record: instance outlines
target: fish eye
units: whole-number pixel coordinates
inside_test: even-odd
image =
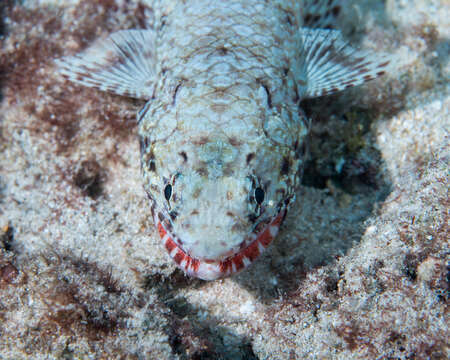
[[[257,187],[255,190],[255,194],[254,192],[256,202],[260,205],[262,204],[264,200],[265,194],[264,190],[260,187]]]
[[[167,184],[164,189],[164,195],[167,201],[169,201],[171,199],[172,193],[172,186],[171,184]]]

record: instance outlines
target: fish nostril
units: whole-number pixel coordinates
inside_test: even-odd
[[[183,229],[190,229],[191,225],[190,223],[182,223],[181,225]]]

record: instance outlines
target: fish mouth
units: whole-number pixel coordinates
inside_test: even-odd
[[[209,259],[199,259],[190,255],[179,246],[162,221],[159,217],[155,217],[155,223],[160,236],[164,245],[170,256],[180,269],[181,268],[188,275],[205,280],[213,280],[229,276],[243,270],[256,260],[269,245],[278,233],[280,226],[284,220],[287,210],[282,208],[265,226],[259,226],[260,229],[250,235],[250,240],[247,245],[231,256],[219,260]]]

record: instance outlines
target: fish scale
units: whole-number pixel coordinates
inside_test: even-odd
[[[181,269],[191,276],[212,280],[239,272],[259,257],[275,237],[293,201],[303,172],[305,145],[310,122],[299,106],[302,99],[325,95],[368,81],[385,73],[390,60],[381,55],[375,57],[349,46],[338,31],[312,28],[331,26],[340,10],[341,2],[336,0],[294,1],[227,1],[193,0],[189,1],[160,1],[155,3],[156,24],[153,29],[120,31],[94,45],[84,53],[58,61],[60,72],[71,81],[114,93],[149,100],[138,114],[141,163],[144,187],[149,199],[156,228],[169,255]]]

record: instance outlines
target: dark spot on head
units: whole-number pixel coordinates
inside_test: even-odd
[[[240,146],[241,142],[236,138],[235,137],[231,137],[228,139],[230,144],[231,145],[234,147],[236,147]]]
[[[209,137],[207,136],[201,136],[199,139],[195,140],[194,140],[191,142],[195,145],[204,145],[209,142]]]
[[[94,200],[101,196],[103,191],[102,187],[104,178],[104,174],[99,164],[94,160],[88,160],[82,162],[78,171],[73,177],[73,181],[74,185],[81,189],[83,193]]]
[[[290,167],[290,159],[288,157],[284,157],[282,162],[281,169],[281,175],[287,175],[289,173]]]
[[[228,212],[227,210],[226,215],[230,217],[234,217],[235,216],[233,212],[229,211]]]
[[[223,56],[227,54],[228,53],[228,49],[226,47],[222,46],[218,47],[217,46],[217,50],[219,54]]]
[[[208,170],[206,168],[202,167],[201,168],[197,168],[197,170],[198,174],[205,177],[208,176]]]
[[[185,151],[181,151],[180,153],[179,151],[179,154],[183,159],[184,162],[187,162],[188,158],[188,157]]]
[[[246,158],[246,162],[248,166],[249,164],[255,157],[255,153],[249,153]]]
[[[194,209],[191,213],[191,215],[198,215],[199,213],[197,209]]]

